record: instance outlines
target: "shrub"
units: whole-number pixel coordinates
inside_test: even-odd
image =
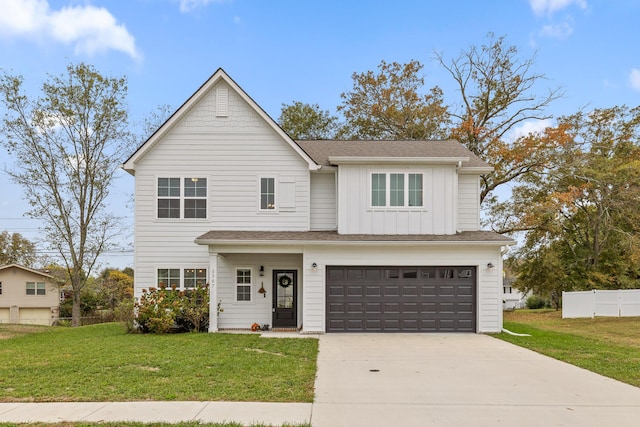
[[[535,295],[531,295],[533,296],[528,297],[526,301],[526,304],[527,308],[532,309],[538,309],[547,307],[547,301],[540,297]]]
[[[209,310],[209,292],[208,285],[199,286],[194,289],[183,291],[177,291],[176,289],[156,288],[145,289],[140,299],[136,302],[134,307],[136,315],[135,320],[138,330],[144,333],[162,333],[186,331],[204,331],[208,330]]]

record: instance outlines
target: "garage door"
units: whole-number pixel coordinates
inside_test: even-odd
[[[52,312],[51,308],[22,308],[22,306],[19,310],[19,324],[45,325],[51,325]]]
[[[328,266],[326,272],[327,291],[326,296],[326,332],[475,332],[476,328],[475,298],[476,280],[476,267],[358,267]]]

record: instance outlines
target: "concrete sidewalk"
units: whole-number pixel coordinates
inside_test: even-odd
[[[34,422],[60,422],[65,421],[110,422],[127,421],[177,423],[187,421],[197,421],[215,423],[229,422],[233,421],[245,425],[262,423],[268,425],[279,426],[285,423],[294,424],[308,423],[311,419],[312,403],[202,402],[145,402],[73,402],[31,403],[0,403],[0,422],[13,422],[17,423]]]

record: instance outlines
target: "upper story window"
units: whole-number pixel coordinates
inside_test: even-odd
[[[183,178],[157,178],[157,218],[189,218],[204,219],[207,215],[207,179],[195,177]]]
[[[275,197],[276,197],[275,186],[275,178],[271,177],[264,177],[260,179],[260,210],[275,210],[276,206]]]
[[[46,290],[45,283],[43,282],[26,282],[26,295],[46,295]]]
[[[423,207],[423,174],[419,173],[397,173],[371,173],[371,207]]]

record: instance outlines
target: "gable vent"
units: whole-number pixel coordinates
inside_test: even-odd
[[[228,117],[228,88],[216,88],[216,117]]]

